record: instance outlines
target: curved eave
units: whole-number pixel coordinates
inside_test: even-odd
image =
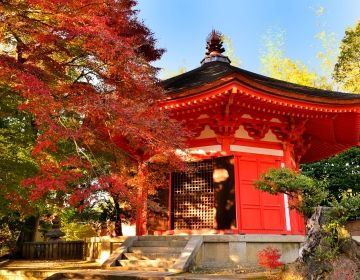
[[[230,85],[237,85],[246,89],[254,91],[268,96],[268,98],[274,97],[286,100],[291,100],[299,102],[303,102],[308,104],[331,105],[349,105],[360,106],[360,95],[352,94],[345,94],[344,97],[338,96],[336,98],[333,96],[327,97],[324,93],[330,94],[332,92],[317,90],[322,93],[322,96],[311,94],[297,93],[299,92],[285,90],[281,88],[272,87],[262,84],[242,75],[238,73],[229,73],[213,81],[194,87],[176,91],[167,92],[167,96],[165,103],[172,101],[181,100],[203,95],[220,88],[225,88]],[[303,89],[304,87],[299,86]]]
[[[308,120],[306,129],[306,133],[313,139],[311,147],[302,158],[300,162],[309,162],[328,157],[354,146],[359,145],[360,129],[360,95],[320,90],[276,80],[256,74],[222,63],[214,64],[199,68],[165,81],[167,92],[167,99],[163,101],[163,108],[169,111],[172,116],[178,119],[191,118],[210,107],[234,110],[247,111],[257,113],[270,114],[276,117],[291,117]]]

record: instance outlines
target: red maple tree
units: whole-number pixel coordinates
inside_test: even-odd
[[[84,207],[89,196],[95,192],[102,191],[108,192],[117,201],[126,200],[130,203],[141,205],[146,198],[138,193],[150,192],[161,183],[157,176],[150,176],[149,166],[157,162],[176,163],[175,148],[181,148],[185,138],[180,125],[169,118],[159,105],[159,101],[165,97],[156,77],[157,70],[150,64],[162,56],[163,50],[156,48],[153,34],[137,17],[136,2],[131,0],[4,0],[0,2],[0,41],[2,48],[0,59],[0,84],[20,93],[27,101],[20,107],[33,115],[38,134],[33,154],[41,169],[35,177],[25,180],[24,184],[31,187],[31,199],[34,200],[48,196],[68,198],[69,202],[80,207]],[[149,180],[157,178],[157,183]]]
[[[263,267],[271,270],[283,265],[279,260],[281,256],[280,251],[277,249],[271,246],[267,246],[267,247],[257,253],[258,259],[258,264]]]

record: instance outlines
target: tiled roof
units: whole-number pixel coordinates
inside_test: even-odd
[[[324,90],[300,85],[279,80],[268,77],[251,72],[245,70],[231,65],[228,63],[215,61],[203,64],[202,66],[193,70],[163,81],[163,84],[167,95],[170,96],[178,92],[201,86],[214,81],[231,74],[239,74],[243,77],[262,85],[275,89],[293,92],[310,96],[334,99],[359,99],[360,102],[360,94],[352,94],[348,93]]]

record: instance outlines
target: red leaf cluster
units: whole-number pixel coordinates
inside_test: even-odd
[[[19,108],[33,114],[38,136],[32,155],[36,158],[40,168],[37,175],[24,181],[24,185],[31,185],[32,199],[37,199],[44,196],[50,191],[68,192],[71,202],[83,201],[93,193],[102,190],[119,197],[129,197],[127,189],[144,184],[151,185],[149,181],[135,177],[146,173],[147,165],[157,154],[170,155],[166,160],[174,162],[177,160],[172,151],[183,146],[186,136],[180,125],[174,121],[159,107],[164,95],[156,77],[156,70],[150,63],[160,57],[164,50],[156,48],[153,34],[137,17],[134,0],[58,0],[54,1],[42,0],[15,0],[0,2],[1,43],[10,47],[8,54],[0,56],[0,84],[20,93],[26,101]]]
[[[271,246],[267,246],[267,247],[257,253],[258,260],[258,264],[263,267],[267,269],[275,269],[283,265],[279,260],[281,256],[280,251],[277,249]]]

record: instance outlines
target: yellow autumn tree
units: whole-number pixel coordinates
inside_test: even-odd
[[[277,79],[301,85],[313,87],[330,90],[334,88],[327,77],[320,75],[314,71],[309,69],[304,63],[298,60],[293,60],[287,57],[286,56],[284,50],[285,35],[284,31],[268,31],[263,38],[263,50],[260,59],[262,64],[262,68],[261,70],[264,75]]]
[[[224,55],[225,55],[231,60],[231,64],[234,66],[238,67],[241,65],[241,61],[237,55],[236,55],[232,39],[227,35],[223,34],[222,38],[224,43],[225,51]]]
[[[360,93],[360,19],[353,28],[350,28],[345,31],[345,35],[342,40],[340,46],[340,53],[336,64],[334,70],[333,76],[336,81],[339,82],[343,90],[356,93]]]

